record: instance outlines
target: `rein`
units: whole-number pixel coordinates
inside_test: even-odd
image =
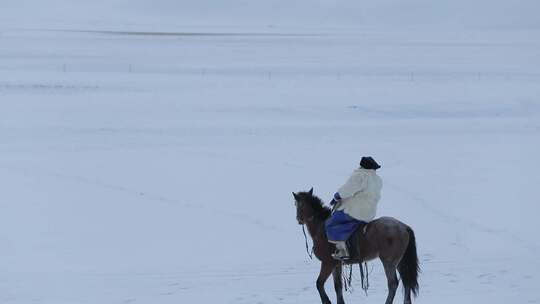
[[[369,273],[367,263],[365,261],[362,267],[362,263],[359,263],[360,272],[361,276],[361,287],[364,292],[366,292],[365,293],[367,297],[369,286]]]
[[[305,243],[306,251],[308,255],[311,260],[313,259],[313,247],[310,253],[308,243],[307,236],[305,230],[305,225],[302,225],[302,229],[305,240]]]
[[[309,249],[307,237],[305,230],[305,225],[307,224],[302,224],[302,229],[305,240],[305,243],[306,251],[308,255],[311,260],[313,259],[313,245],[311,251],[309,251]],[[314,216],[313,216],[306,220],[307,222],[311,222],[314,218]]]
[[[369,272],[367,262],[358,262],[360,272],[360,276],[361,288],[365,293],[366,296],[368,296],[369,282]],[[352,294],[353,288],[352,282],[353,280],[353,265],[347,265],[343,263],[342,264],[343,269],[348,269],[348,273],[344,272],[343,274],[343,278],[345,291],[350,291]]]

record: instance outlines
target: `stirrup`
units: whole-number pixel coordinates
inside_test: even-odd
[[[332,254],[331,255],[335,260],[342,261],[350,260],[350,256],[345,254],[346,255],[342,255],[340,251],[339,251]]]

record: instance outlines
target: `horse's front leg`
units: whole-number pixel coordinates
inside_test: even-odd
[[[342,274],[342,266],[343,265],[339,264],[335,266],[335,267],[332,274],[333,276],[335,290],[337,298],[337,304],[345,304],[343,297],[343,293]]]
[[[335,263],[327,262],[325,261],[321,263],[321,267],[319,275],[316,282],[316,286],[320,296],[323,304],[331,304],[331,302],[328,296],[325,291],[324,286],[325,283],[328,278],[333,271],[335,266]]]

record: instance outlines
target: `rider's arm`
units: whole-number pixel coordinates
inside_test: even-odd
[[[360,174],[356,173],[351,176],[343,186],[339,189],[337,193],[342,198],[340,199],[345,199],[351,197],[358,192],[362,191],[365,189],[366,185],[366,179],[364,174]]]

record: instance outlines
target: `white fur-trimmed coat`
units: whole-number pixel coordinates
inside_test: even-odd
[[[377,174],[375,170],[364,169],[360,167],[353,172],[351,176],[343,186],[338,191],[341,198],[340,204],[337,209],[343,211],[350,216],[356,219],[368,222],[375,218],[377,209],[377,205],[381,196],[382,184],[382,180]]]

